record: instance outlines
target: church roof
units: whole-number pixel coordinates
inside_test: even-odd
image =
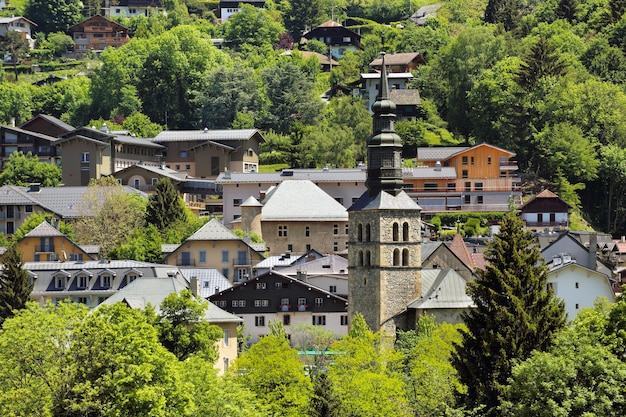
[[[471,298],[467,295],[466,291],[467,281],[452,269],[423,269],[421,274],[422,278],[422,289],[420,297],[408,305],[408,308],[427,310],[430,309],[463,309],[470,308],[475,306]]]
[[[380,209],[395,210],[402,209],[421,210],[421,208],[406,192],[402,191],[396,196],[394,196],[384,191],[383,191],[372,197],[366,192],[348,209],[349,211],[366,210],[382,210]]]

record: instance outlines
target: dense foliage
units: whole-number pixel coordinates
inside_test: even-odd
[[[468,292],[476,307],[463,316],[467,329],[461,332],[463,337],[453,356],[452,362],[458,372],[460,381],[467,386],[467,393],[461,396],[463,402],[470,410],[484,405],[483,415],[495,415],[502,398],[504,388],[515,364],[528,358],[534,350],[544,351],[549,348],[556,333],[564,327],[566,320],[563,301],[557,299],[552,291],[546,291],[547,267],[543,263],[539,250],[531,233],[524,230],[524,222],[511,213],[502,220],[499,232],[489,246],[486,255],[487,267],[478,271],[478,279],[468,283]]]

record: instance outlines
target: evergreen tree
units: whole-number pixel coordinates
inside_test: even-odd
[[[320,372],[313,380],[313,394],[311,398],[311,409],[309,413],[309,417],[337,417],[341,415],[340,410],[340,402],[336,395],[331,381],[326,372]]]
[[[14,310],[23,309],[28,301],[33,288],[33,284],[29,282],[29,276],[27,271],[23,269],[23,263],[22,254],[19,250],[16,245],[11,245],[3,257],[2,261],[3,265],[2,271],[0,274],[0,325],[8,318],[13,317]]]
[[[461,330],[462,343],[457,346],[451,360],[458,373],[460,381],[467,386],[467,393],[460,397],[461,402],[470,408],[485,406],[483,415],[494,416],[499,405],[504,386],[510,376],[513,365],[528,358],[533,350],[545,351],[551,344],[555,333],[565,326],[566,319],[563,302],[556,299],[552,291],[546,291],[547,269],[531,234],[523,229],[523,222],[512,212],[503,217],[500,230],[486,252],[487,268],[479,271],[476,281],[468,283],[468,292],[477,307],[463,316],[467,329]]]
[[[173,185],[169,178],[160,178],[155,185],[155,193],[150,197],[146,212],[146,223],[155,225],[159,231],[164,232],[167,227],[185,218],[184,205]]]
[[[561,19],[566,19],[567,21],[571,22],[575,21],[577,9],[579,5],[578,0],[560,0],[556,12],[556,16]]]
[[[563,75],[567,68],[567,63],[562,59],[554,46],[549,43],[548,39],[544,36],[540,36],[537,42],[531,47],[530,51],[524,59],[517,74],[517,83],[522,87],[531,90],[535,87],[541,78],[549,76],[557,77]]]

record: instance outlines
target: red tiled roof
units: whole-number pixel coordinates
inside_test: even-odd
[[[469,268],[473,270],[475,266],[474,262],[461,235],[458,232],[453,238],[449,245],[450,250]]]

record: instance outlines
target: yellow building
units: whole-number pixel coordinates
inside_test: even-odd
[[[197,231],[172,252],[164,258],[164,263],[181,267],[210,268],[216,269],[232,282],[240,282],[248,279],[251,275],[252,266],[264,259],[263,255],[255,250],[250,244],[245,242],[214,218]]]
[[[50,224],[45,221],[24,236],[17,244],[18,249],[21,251],[24,262],[75,261],[89,260],[95,259],[92,256]]]

